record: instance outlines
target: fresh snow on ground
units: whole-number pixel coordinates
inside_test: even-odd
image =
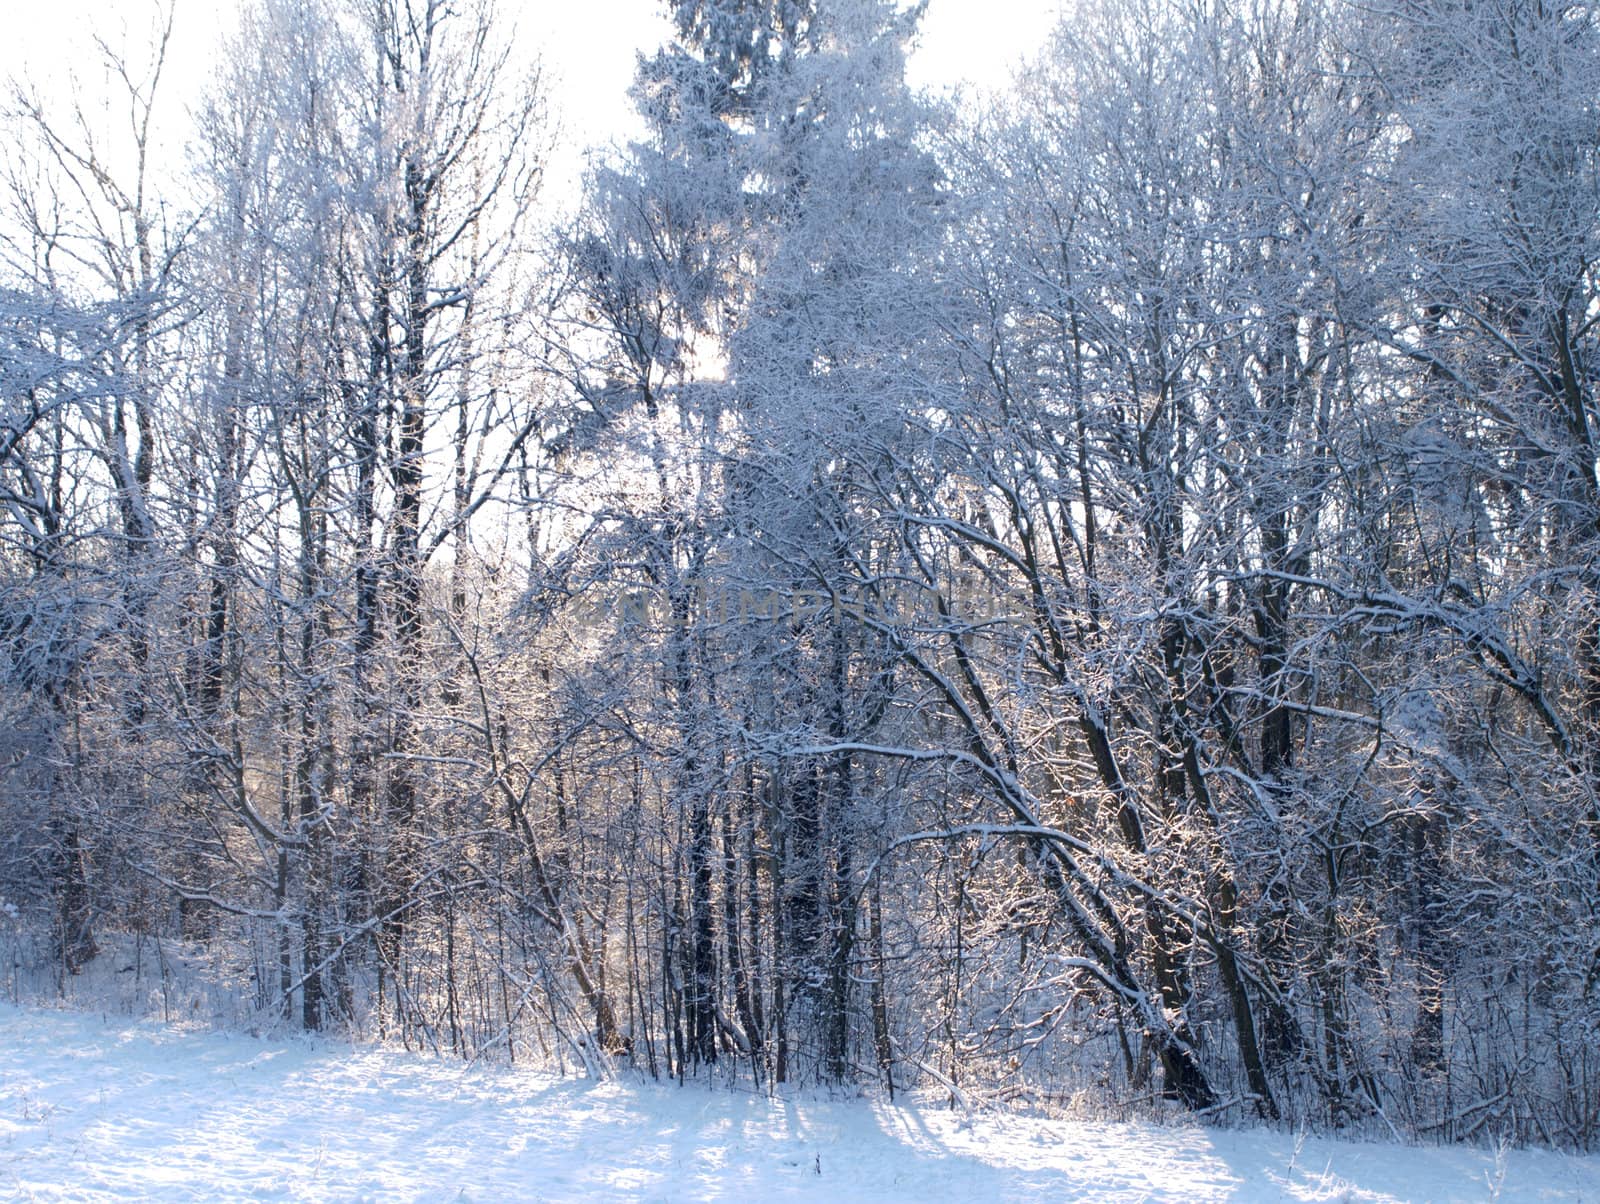
[[[841,1200],[1099,1200],[1600,1200],[1600,1160],[1542,1152],[1420,1148],[1296,1138],[1285,1133],[963,1115],[935,1105],[804,1098],[772,1100],[751,1094],[630,1082],[593,1082],[319,1041],[285,1041],[181,1031],[160,1024],[0,1004],[0,1199],[86,1201],[119,1200],[762,1200],[773,1196]]]

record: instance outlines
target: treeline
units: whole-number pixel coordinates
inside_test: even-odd
[[[1084,0],[1002,96],[982,103],[917,96],[902,77],[918,14],[879,0],[672,0],[676,39],[640,62],[633,96],[649,134],[595,161],[575,217],[539,201],[549,135],[539,80],[486,1],[256,0],[222,53],[182,171],[155,170],[164,26],[146,63],[117,61],[108,109],[12,96],[0,304],[0,889],[67,982],[115,929],[186,938],[228,961],[265,1015],[460,1052],[779,1082],[858,1081],[1045,1102],[1173,1100],[1202,1114],[1593,1149],[1600,1134],[1600,331],[1600,29],[1590,6],[1526,0]]]

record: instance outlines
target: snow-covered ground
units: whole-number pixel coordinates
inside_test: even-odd
[[[155,1023],[0,1005],[0,1198],[31,1200],[601,1200],[808,1197],[831,1200],[1184,1200],[1600,1200],[1600,1158],[1570,1158],[1546,1152],[1425,1149],[1295,1138],[1278,1133],[978,1116],[969,1120],[938,1106],[762,1097],[693,1087],[587,1082],[325,1042],[269,1040],[179,1031]]]

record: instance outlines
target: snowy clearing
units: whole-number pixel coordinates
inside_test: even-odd
[[[779,1100],[691,1087],[588,1082],[315,1041],[282,1042],[172,1030],[155,1024],[0,1005],[0,1195],[27,1200],[604,1200],[798,1197],[885,1200],[1600,1200],[1600,1160],[1521,1150],[1418,1149],[1244,1132],[982,1116],[970,1122],[941,1107],[861,1101]]]

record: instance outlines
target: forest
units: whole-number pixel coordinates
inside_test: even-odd
[[[1001,95],[923,95],[904,80],[921,10],[888,0],[667,0],[674,38],[637,61],[638,140],[592,156],[579,200],[562,210],[543,190],[556,135],[536,54],[490,0],[247,0],[192,113],[162,107],[169,8],[141,58],[112,57],[108,105],[7,91],[0,172],[0,926],[64,988],[117,933],[180,942],[214,960],[263,1021],[468,1057],[730,1083],[943,1091],[1024,1106],[1090,1104],[1448,1141],[1497,1137],[1592,1152],[1600,1133],[1600,8],[1557,0],[1078,0]],[[187,122],[183,163],[158,161],[159,123]]]

